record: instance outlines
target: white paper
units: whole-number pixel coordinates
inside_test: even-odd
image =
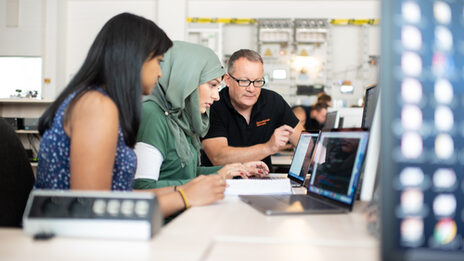
[[[275,194],[292,194],[292,189],[289,178],[285,178],[283,179],[230,179],[226,181],[228,186],[225,191],[225,195],[252,195]]]

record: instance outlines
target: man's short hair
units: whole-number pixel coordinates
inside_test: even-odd
[[[310,109],[315,110],[318,112],[319,112],[323,109],[327,109],[328,107],[326,103],[322,102],[317,102],[316,104],[312,105],[312,108]]]
[[[252,62],[259,62],[263,65],[263,60],[261,56],[258,52],[248,49],[241,49],[233,53],[229,60],[228,65],[228,73],[233,73],[233,68],[235,61],[243,57]]]
[[[323,93],[319,93],[317,97],[317,102],[322,102],[327,103],[332,101],[330,100],[332,100],[330,95],[327,94],[322,92]]]

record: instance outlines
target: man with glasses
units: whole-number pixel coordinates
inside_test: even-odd
[[[202,143],[205,154],[202,155],[202,165],[222,165],[235,162],[262,160],[271,168],[270,155],[274,154],[287,147],[287,142],[290,141],[294,146],[297,144],[300,133],[303,128],[287,103],[280,95],[273,91],[261,88],[266,84],[263,75],[263,60],[257,52],[246,49],[238,50],[229,58],[228,71],[223,80],[227,86],[220,93],[220,100],[211,105],[210,118],[210,128]]]

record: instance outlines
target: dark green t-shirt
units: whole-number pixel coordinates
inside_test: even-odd
[[[174,138],[169,129],[164,111],[153,101],[145,101],[142,106],[142,116],[137,138],[137,142],[142,142],[153,146],[159,150],[163,157],[158,180],[155,180],[155,172],[153,179],[144,178],[142,179],[135,179],[134,185],[134,189],[144,189],[157,188],[185,184],[197,176],[202,174],[206,175],[216,173],[223,166],[209,167],[200,167],[197,157],[198,153],[191,142],[191,138],[187,136],[188,144],[184,144],[189,147],[194,156],[188,161],[184,167],[181,166],[179,157],[176,152]]]

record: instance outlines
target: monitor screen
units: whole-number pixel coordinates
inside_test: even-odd
[[[324,123],[323,130],[330,130],[334,128],[336,128],[339,126],[336,123],[337,115],[337,111],[331,111],[333,112],[328,112],[326,118],[326,122]]]
[[[361,127],[364,128],[370,128],[372,124],[373,118],[375,111],[377,103],[378,93],[378,89],[376,85],[373,86],[368,88],[365,93],[364,102],[364,106],[362,120]]]
[[[360,128],[362,123],[363,108],[340,108],[337,113],[336,126],[339,128]]]
[[[381,131],[381,162],[380,173],[382,189],[382,260],[464,260],[464,180],[462,176],[464,169],[464,118],[463,114],[464,82],[464,1],[446,0],[384,0],[382,6],[382,54],[380,82],[382,90]]]
[[[365,154],[368,140],[368,132],[362,131],[358,132],[321,132],[317,146],[314,165],[308,190],[314,193],[342,202],[349,204],[353,202],[358,180]]]
[[[289,172],[289,175],[302,181],[304,181],[309,170],[312,156],[319,134],[318,132],[310,133],[306,132],[302,132],[300,136],[299,141],[295,150]]]
[[[42,75],[42,57],[24,57],[4,56],[0,56],[0,78],[2,82],[2,85],[0,89],[0,98],[8,98],[17,94],[19,90],[23,94],[30,91],[37,91],[37,97],[41,97]]]

